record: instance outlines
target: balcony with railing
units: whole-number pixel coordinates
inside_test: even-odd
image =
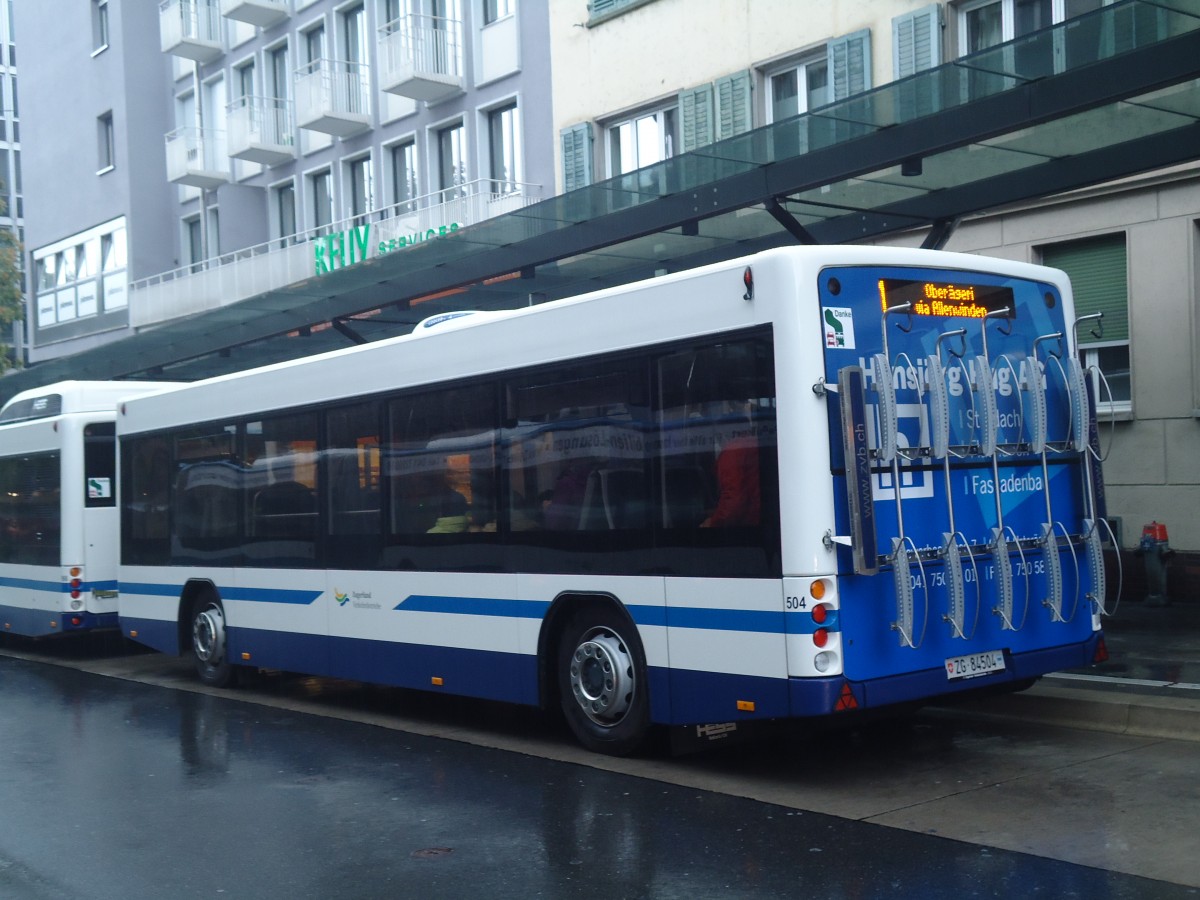
[[[216,0],[163,0],[159,7],[161,48],[163,52],[205,63],[210,62],[224,53],[222,38],[224,24]]]
[[[229,305],[311,278],[317,273],[316,252],[333,235],[366,226],[370,229],[367,243],[373,256],[381,246],[394,253],[451,232],[539,201],[541,186],[510,182],[497,182],[490,179],[467,183],[315,229],[249,247],[132,283],[130,287],[130,325],[140,328]]]
[[[370,90],[369,67],[364,63],[326,59],[322,57],[297,70],[295,85],[295,104],[297,123],[300,127],[339,137],[345,137],[362,131],[370,127]]]
[[[229,165],[225,132],[219,130],[185,127],[166,134],[167,179],[172,183],[207,189],[212,189],[229,181]]]
[[[228,107],[228,152],[231,157],[272,166],[293,160],[296,154],[292,107],[289,101],[276,98],[246,96],[233,101]]]
[[[263,28],[268,28],[284,20],[289,14],[289,0],[220,0],[221,14],[229,18]]]
[[[462,46],[462,24],[460,20],[425,15],[411,14],[392,21],[379,29],[380,86],[383,90],[417,100],[433,103],[464,92],[465,87]]]

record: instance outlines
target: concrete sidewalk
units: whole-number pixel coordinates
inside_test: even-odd
[[[1092,667],[1049,675],[1024,693],[967,699],[944,705],[961,715],[964,711],[975,716],[1017,718],[1084,729],[1168,739],[1200,741],[1200,603],[1176,603],[1161,607],[1126,601],[1103,623],[1110,660]]]

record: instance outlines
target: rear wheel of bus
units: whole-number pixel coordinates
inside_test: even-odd
[[[197,674],[204,684],[215,687],[227,687],[233,685],[236,679],[236,668],[229,662],[224,613],[221,601],[210,593],[198,598],[192,609],[191,622],[191,647]]]
[[[644,654],[634,624],[609,607],[590,606],[574,613],[564,629],[558,648],[557,665],[559,697],[567,723],[580,743],[592,751],[619,756],[631,754],[643,745],[650,729],[648,687]]]

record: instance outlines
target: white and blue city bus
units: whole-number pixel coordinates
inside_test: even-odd
[[[204,682],[229,685],[243,666],[296,671],[561,709],[579,741],[598,752],[631,753],[656,725],[691,726],[712,735],[749,723],[883,707],[978,688],[1017,688],[1052,670],[1088,665],[1102,649],[1104,493],[1092,447],[1086,374],[1077,362],[1071,285],[1061,272],[1033,265],[934,251],[848,247],[788,248],[503,314],[453,317],[404,337],[201,382],[126,403],[118,420],[122,472],[121,625],[127,636],[166,653],[190,653]]]
[[[163,388],[162,384],[123,382],[63,382],[18,393],[0,409],[0,633],[33,637],[117,626],[117,569],[119,512],[116,506],[115,409],[121,400]]]

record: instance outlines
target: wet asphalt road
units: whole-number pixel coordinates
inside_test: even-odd
[[[485,894],[490,898],[918,897],[1195,898],[1198,891],[1163,882],[520,754],[219,697],[114,679],[38,662],[0,656],[0,897],[10,900],[137,898],[453,898]]]

